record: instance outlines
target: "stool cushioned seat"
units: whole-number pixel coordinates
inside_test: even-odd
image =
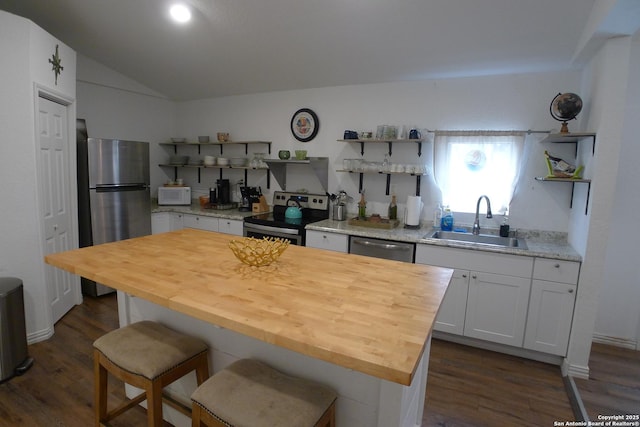
[[[148,427],[161,427],[163,423],[163,401],[187,416],[191,415],[191,409],[169,396],[163,396],[163,388],[195,370],[197,384],[201,385],[209,377],[208,360],[209,352],[206,343],[200,339],[179,333],[157,323],[149,321],[141,321],[110,332],[94,341],[94,394],[95,426],[99,427],[146,400]],[[108,409],[108,377],[111,375],[126,383],[143,390],[138,396],[125,400],[113,409]]]
[[[152,321],[141,321],[113,331],[97,339],[94,343],[94,347],[104,354],[110,361],[125,370],[135,374],[141,375],[149,379],[153,379],[188,359],[208,349],[207,344],[200,339],[179,333]]]
[[[224,425],[239,427],[314,426],[336,399],[336,393],[328,387],[314,382],[286,375],[261,362],[250,359],[244,359],[235,362],[208,379],[191,396],[192,401],[203,408]]]

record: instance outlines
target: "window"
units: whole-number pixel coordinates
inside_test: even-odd
[[[487,195],[491,201],[493,213],[506,213],[510,203],[524,146],[524,133],[509,131],[436,131],[434,149],[434,170],[436,181],[442,192],[443,204],[449,206],[454,212],[475,212],[478,198],[482,195]]]

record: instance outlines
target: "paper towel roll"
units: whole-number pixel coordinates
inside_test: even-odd
[[[420,221],[421,212],[423,207],[423,203],[420,196],[408,196],[406,205],[405,218],[405,224],[411,226],[415,226],[419,225]]]

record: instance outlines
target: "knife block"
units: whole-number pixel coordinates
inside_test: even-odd
[[[266,201],[266,199],[262,194],[259,199],[259,202],[255,203],[252,204],[252,213],[262,213],[267,212],[269,211],[269,207]]]

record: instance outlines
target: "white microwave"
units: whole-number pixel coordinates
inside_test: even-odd
[[[164,186],[158,188],[158,205],[191,205],[191,187],[168,187]]]

